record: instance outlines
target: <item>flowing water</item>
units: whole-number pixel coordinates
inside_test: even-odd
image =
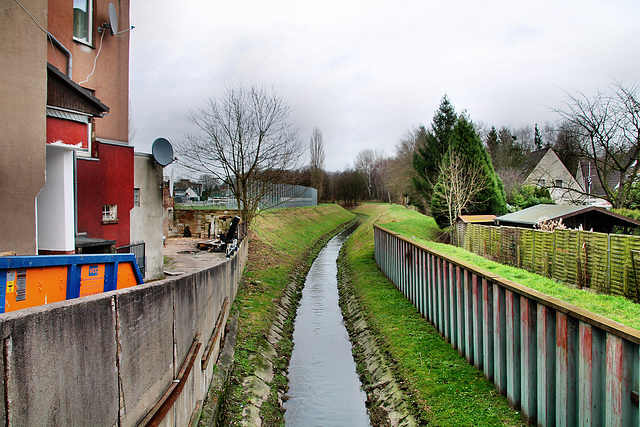
[[[285,425],[292,426],[370,426],[365,404],[366,395],[362,389],[356,371],[356,367],[351,352],[352,348],[338,302],[337,275],[337,258],[341,247],[353,229],[348,229],[333,238],[318,255],[307,276],[296,318],[293,337],[294,345],[289,368],[289,399],[285,403]]]

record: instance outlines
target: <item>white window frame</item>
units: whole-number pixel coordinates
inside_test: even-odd
[[[73,38],[75,41],[83,43],[92,46],[93,24],[93,0],[77,0],[73,0],[74,5],[73,12]],[[86,1],[87,12],[86,13],[86,22],[87,34],[86,38],[84,37],[79,37],[75,35],[76,29],[76,11],[75,4],[79,2],[83,3]]]
[[[117,213],[117,205],[103,205],[102,214],[102,221],[103,223],[107,222],[113,222],[118,220]]]
[[[134,194],[133,192],[134,198],[134,207],[140,207],[140,188],[134,188]]]

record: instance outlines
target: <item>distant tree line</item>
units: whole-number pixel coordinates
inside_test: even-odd
[[[593,165],[594,175],[602,185],[606,199],[616,208],[640,207],[640,191],[637,186],[640,169],[640,108],[637,85],[625,86],[617,82],[609,89],[591,97],[579,92],[566,92],[567,100],[563,106],[554,110],[560,118],[559,122],[514,127],[489,125],[473,121],[466,112],[458,114],[445,94],[428,127],[420,124],[406,131],[396,144],[391,156],[380,150],[365,149],[357,153],[352,165],[342,171],[330,172],[325,170],[324,140],[320,128],[313,129],[309,142],[310,162],[301,168],[298,161],[302,156],[302,145],[292,129],[289,106],[276,94],[257,87],[229,87],[220,98],[210,100],[207,105],[189,116],[201,132],[188,135],[178,148],[186,167],[201,174],[202,197],[208,197],[223,185],[230,189],[249,220],[257,214],[258,199],[278,182],[316,187],[320,201],[353,205],[365,201],[377,201],[411,206],[434,217],[441,227],[449,227],[459,214],[504,214],[508,207],[518,209],[542,202],[551,202],[548,189],[523,186],[522,166],[532,153],[551,147],[574,177],[581,162],[586,160]],[[248,190],[257,186],[261,191]]]

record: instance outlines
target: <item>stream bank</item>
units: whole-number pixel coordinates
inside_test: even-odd
[[[403,388],[401,382],[397,380],[391,363],[378,343],[378,338],[375,333],[370,327],[356,292],[351,282],[351,275],[345,263],[344,246],[338,261],[338,284],[340,303],[345,323],[352,345],[353,355],[357,365],[357,371],[366,394],[370,420],[372,426],[415,426],[419,425],[414,414],[415,410],[408,395]]]
[[[343,229],[344,225],[319,240],[296,265],[289,277],[289,283],[270,304],[270,321],[259,334],[260,339],[248,346],[243,338],[238,341],[234,360],[231,352],[234,368],[220,367],[221,378],[217,383],[220,388],[211,391],[210,396],[203,412],[209,414],[199,425],[255,425],[283,425],[283,406],[288,385],[287,370],[293,345],[291,340],[296,312],[305,278],[312,261],[329,239]],[[372,414],[371,425],[412,425],[410,415],[404,414],[411,411],[404,410],[406,398],[399,397],[391,373],[379,374],[385,372],[368,367],[377,374],[361,377],[368,396],[367,405]],[[251,309],[251,300],[268,286],[255,276],[243,284],[247,296],[239,306],[241,311]],[[362,324],[363,319],[353,313],[359,312],[351,301],[344,310],[347,324],[359,324],[361,329],[368,329]],[[370,338],[369,345],[364,347],[360,344],[354,352],[365,351],[369,355],[374,353],[375,340]],[[210,406],[222,406],[220,419],[214,415],[218,411]],[[350,330],[353,341],[364,342],[368,339],[355,339]],[[374,362],[375,366],[386,366],[386,363]],[[359,369],[365,364],[358,362]],[[375,360],[368,356],[369,362]]]

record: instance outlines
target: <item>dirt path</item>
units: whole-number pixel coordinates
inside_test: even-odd
[[[225,261],[226,257],[225,253],[216,253],[204,251],[198,251],[196,244],[204,240],[200,238],[172,237],[166,240],[164,250],[165,263],[164,268],[165,274],[170,275],[178,275],[210,267],[221,263]]]

